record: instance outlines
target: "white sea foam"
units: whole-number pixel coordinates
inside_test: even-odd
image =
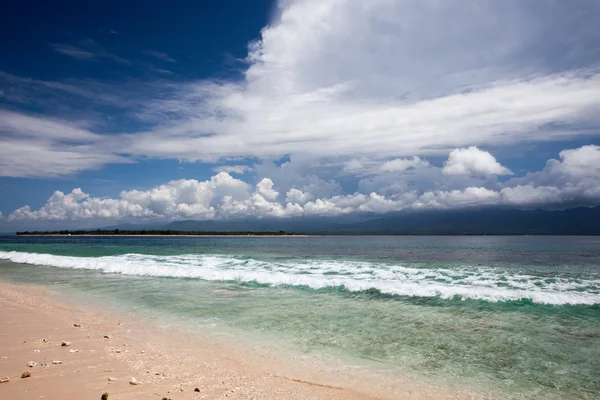
[[[560,305],[565,304],[600,304],[600,279],[571,279],[559,277],[549,278],[486,267],[436,268],[420,268],[389,264],[381,264],[369,262],[320,260],[270,262],[231,256],[194,254],[166,256],[135,254],[98,257],[80,257],[33,253],[0,251],[0,258],[20,263],[67,268],[97,270],[107,273],[148,276],[197,278],[212,281],[254,282],[276,286],[280,285],[303,286],[318,289],[343,286],[350,291],[360,291],[376,289],[383,293],[408,296],[473,299],[495,302],[528,299],[536,303]]]

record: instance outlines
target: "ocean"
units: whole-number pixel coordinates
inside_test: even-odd
[[[600,399],[600,237],[477,236],[459,237],[357,237],[28,237],[0,236],[0,280],[29,283],[113,303],[161,318],[176,320],[193,330],[209,327],[284,347],[305,355],[332,358],[397,375],[486,392],[503,399]]]

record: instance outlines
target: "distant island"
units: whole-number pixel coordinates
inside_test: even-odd
[[[200,231],[161,230],[127,230],[115,229],[111,230],[101,229],[95,230],[71,230],[49,231],[28,231],[16,232],[16,236],[225,236],[298,236],[303,235],[298,233],[288,233],[283,231],[271,232],[242,231],[236,232]]]

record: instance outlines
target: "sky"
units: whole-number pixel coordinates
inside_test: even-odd
[[[600,23],[600,2],[593,0],[449,0],[311,0],[88,2],[10,0],[3,5],[0,28],[0,231],[47,227],[104,226],[119,220],[140,223],[191,219],[274,218],[369,215],[408,210],[458,209],[491,206],[559,209],[600,204]]]

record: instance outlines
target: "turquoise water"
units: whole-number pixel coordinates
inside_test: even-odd
[[[588,237],[176,237],[156,238],[108,237],[59,238],[53,237],[4,237],[0,239],[0,279],[46,285],[130,305],[146,312],[173,317],[193,327],[216,326],[247,333],[248,337],[274,337],[297,351],[313,354],[327,354],[363,361],[403,375],[413,375],[439,382],[488,390],[506,399],[598,399],[600,391],[600,238]]]

